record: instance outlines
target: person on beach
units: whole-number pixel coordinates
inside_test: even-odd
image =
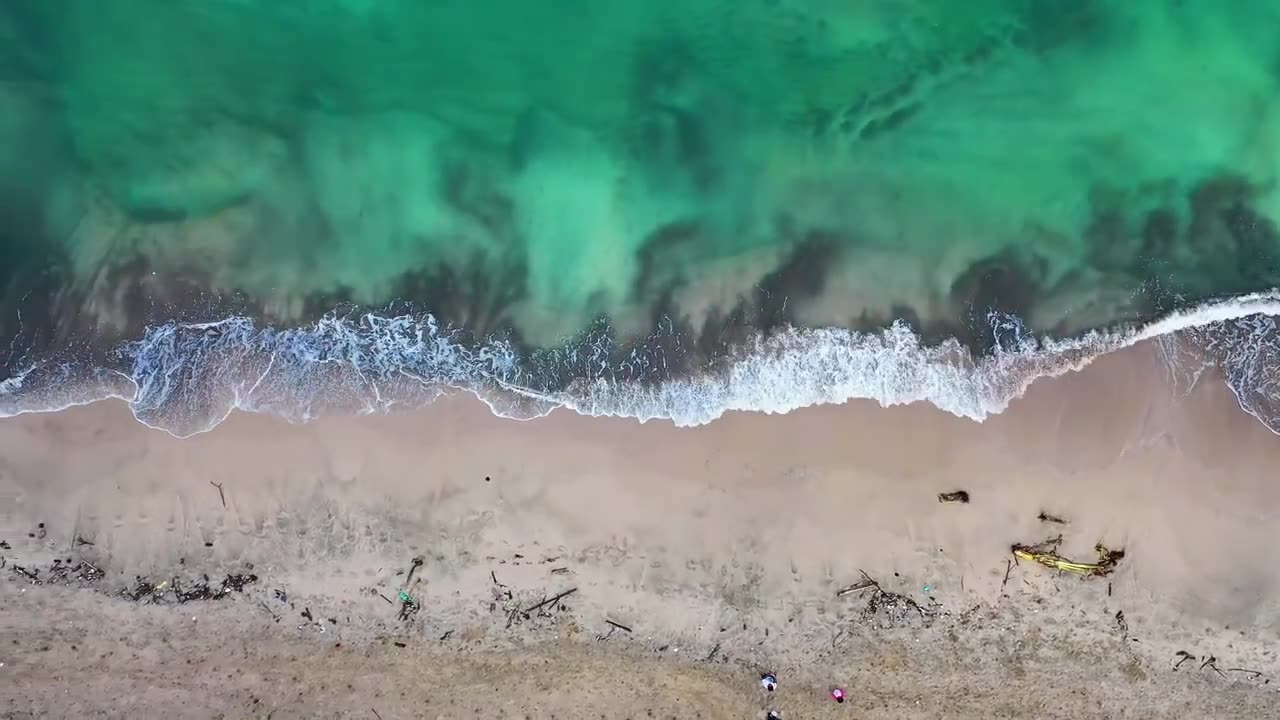
[[[760,682],[763,688],[772,693],[777,687],[777,681],[775,676],[771,673],[762,673]]]

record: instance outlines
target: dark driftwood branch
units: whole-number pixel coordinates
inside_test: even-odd
[[[523,612],[527,614],[546,606],[555,603],[564,598],[576,592],[578,588],[574,587],[546,600],[541,601],[533,606],[526,609]]]

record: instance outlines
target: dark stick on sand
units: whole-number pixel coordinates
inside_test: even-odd
[[[1064,525],[1068,522],[1060,517],[1041,511],[1037,517],[1038,520],[1045,522]]]
[[[375,708],[371,708],[371,711],[377,719],[378,720],[382,720],[382,717]]]
[[[260,601],[259,604],[263,609],[267,611],[274,621],[279,622],[280,616],[273,612],[265,603]]]
[[[418,567],[420,567],[424,562],[423,558],[419,557],[414,557],[411,562],[411,567],[408,572],[405,582],[406,587],[412,582],[413,576]]]
[[[1216,666],[1217,659],[1215,656],[1211,656],[1203,662],[1200,668],[1202,670],[1208,667],[1225,679],[1226,677],[1225,673]]]
[[[719,652],[721,648],[721,643],[717,642],[705,659],[706,662],[710,662],[716,657]]]
[[[609,625],[617,629],[619,629],[629,633],[633,632],[632,628],[608,619],[604,621]]]
[[[222,506],[225,510],[226,504],[225,497],[222,484],[209,481],[211,485],[217,488]]]
[[[578,588],[574,587],[559,594],[549,599],[540,602],[524,610],[523,613],[530,613],[550,604],[553,604],[566,597],[576,592]]]
[[[874,588],[879,589],[879,584],[863,571],[859,570],[862,576],[861,580],[837,591],[836,596],[838,598],[869,588]]]
[[[968,492],[963,490],[943,493],[938,494],[938,500],[942,503],[959,503],[966,504],[970,502],[970,497]]]
[[[491,577],[492,583],[496,586],[504,588],[508,586],[499,582],[496,577],[496,573],[491,570]]]
[[[1010,560],[1007,560],[1007,564],[1006,571],[1001,587],[1001,591],[1003,592],[1006,586],[1010,576],[1014,561]]]
[[[1194,659],[1194,656],[1185,650],[1181,650],[1175,655],[1180,658],[1177,663],[1172,667],[1175,671],[1184,663],[1189,660]]]

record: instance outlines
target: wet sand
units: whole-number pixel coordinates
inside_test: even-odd
[[[920,405],[885,409],[863,402],[780,415],[735,414],[697,430],[559,413],[525,423],[496,419],[474,398],[459,396],[404,415],[321,420],[304,426],[238,414],[210,433],[181,441],[136,423],[119,401],[0,420],[0,539],[6,564],[44,569],[41,584],[7,567],[0,583],[0,712],[23,715],[230,717],[483,717],[755,717],[776,706],[785,717],[1221,717],[1273,708],[1280,688],[1280,571],[1268,553],[1280,504],[1280,439],[1240,411],[1226,386],[1206,378],[1184,398],[1169,385],[1154,346],[1144,344],[1098,361],[1084,372],[1037,384],[1005,414],[979,425]],[[1027,563],[1009,568],[1010,547],[1060,533],[1064,555],[1089,561],[1097,541],[1127,553],[1112,577],[1081,579]],[[118,596],[141,577],[155,583],[253,572],[258,581],[219,600],[176,603],[171,587],[135,601]],[[47,583],[53,559],[89,562],[107,574],[96,582]],[[835,596],[864,572],[904,600],[867,614],[873,590]],[[770,696],[756,682],[762,670],[777,671],[783,687]],[[939,503],[938,492],[967,490],[970,503]],[[843,706],[825,695],[836,684],[850,692]],[[528,613],[522,611],[573,587],[575,593]],[[401,620],[401,591],[419,608]],[[1041,512],[1064,518],[1065,526],[1038,520]]]

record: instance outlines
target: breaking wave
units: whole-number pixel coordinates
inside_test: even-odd
[[[0,416],[56,410],[112,397],[126,399],[138,421],[182,438],[213,429],[234,410],[274,414],[298,423],[330,413],[369,413],[419,407],[449,392],[471,391],[500,416],[526,420],[563,407],[584,415],[670,420],[678,426],[698,426],[735,410],[781,414],[812,405],[868,398],[886,406],[926,401],[949,413],[979,421],[1001,412],[1036,380],[1082,369],[1099,356],[1151,339],[1159,343],[1177,381],[1193,384],[1207,367],[1219,368],[1244,409],[1280,434],[1280,292],[1271,291],[1207,303],[1146,324],[1058,339],[1030,335],[1016,317],[990,316],[997,345],[991,353],[977,356],[955,339],[929,346],[902,321],[878,332],[791,328],[755,340],[697,372],[677,371],[685,347],[675,331],[660,331],[630,351],[617,347],[604,327],[555,349],[524,355],[502,338],[472,344],[426,315],[333,315],[294,330],[261,327],[245,316],[204,323],[170,323],[149,328],[141,339],[114,350],[110,362],[92,365],[66,357],[39,361],[0,383]]]

